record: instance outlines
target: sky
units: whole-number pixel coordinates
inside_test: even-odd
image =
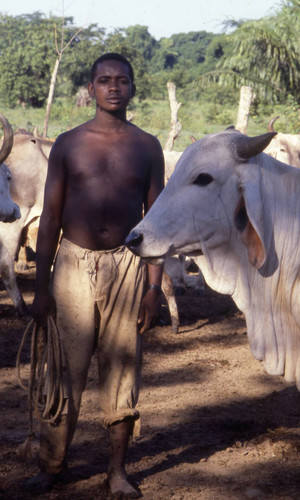
[[[124,28],[138,24],[148,27],[149,33],[158,40],[163,37],[168,37],[177,33],[186,33],[192,31],[203,31],[218,33],[222,32],[222,23],[230,19],[259,19],[267,15],[271,15],[279,9],[281,0],[164,0],[114,0],[110,1],[94,0],[25,0],[14,0],[4,6],[0,6],[0,13],[11,15],[29,14],[39,10],[47,15],[51,14],[61,17],[64,9],[65,16],[72,16],[76,25],[80,26],[95,23],[109,31],[115,28]]]

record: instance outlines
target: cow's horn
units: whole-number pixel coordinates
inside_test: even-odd
[[[38,126],[35,126],[33,131],[33,135],[35,138],[39,138],[38,130]]]
[[[10,124],[6,118],[5,116],[0,113],[0,120],[3,126],[4,132],[4,137],[2,147],[0,151],[0,164],[2,164],[10,154],[13,144],[13,132]]]
[[[277,116],[273,118],[269,121],[268,126],[268,132],[275,132],[274,128],[273,127],[274,122],[279,118],[281,117],[279,116]]]
[[[254,137],[250,137],[243,135],[236,137],[236,150],[239,158],[246,160],[259,154],[266,148],[272,139],[278,132],[272,132],[268,133]]]

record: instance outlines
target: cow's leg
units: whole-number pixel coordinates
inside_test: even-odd
[[[199,297],[203,297],[205,294],[205,281],[202,273],[199,267],[198,276],[197,274],[196,279],[194,291],[194,296]]]
[[[27,256],[26,245],[21,245],[20,248],[17,259],[16,266],[17,271],[23,271],[27,270],[29,266],[28,265]]]
[[[172,281],[170,277],[164,269],[162,280],[162,289],[167,301],[171,319],[171,328],[174,333],[178,333],[179,323],[179,317],[177,305],[173,286]]]
[[[36,249],[37,237],[39,225],[39,217],[37,220],[36,218],[28,224],[23,228],[20,239],[19,251],[17,253],[17,259],[16,268],[18,271],[22,271],[27,270],[29,266],[27,261],[33,259],[28,259],[28,250],[36,254]]]
[[[170,277],[172,281],[172,285],[176,295],[183,295],[185,292],[185,262],[185,257],[181,255],[175,255],[170,257],[166,257],[164,264],[164,269]]]
[[[178,273],[178,277],[177,282],[175,286],[175,291],[176,295],[184,295],[186,291],[185,284],[186,267],[185,260],[185,256],[180,254],[179,253],[178,258],[179,265],[178,268],[179,272]]]
[[[205,281],[202,273],[200,269],[196,263],[191,259],[187,258],[185,262],[185,266],[186,272],[185,277],[185,281],[188,288],[194,288],[194,293],[193,293],[195,297],[203,297],[205,293]],[[194,274],[188,274],[192,272]]]
[[[21,294],[17,285],[16,277],[14,269],[14,259],[3,244],[0,251],[0,273],[8,294],[11,299],[18,314],[21,316],[28,314],[28,309],[26,304]]]
[[[28,225],[23,228],[20,236],[19,249],[17,249],[16,254],[16,262],[15,266],[18,272],[19,271],[23,271],[28,269],[28,266],[26,249],[28,238]]]

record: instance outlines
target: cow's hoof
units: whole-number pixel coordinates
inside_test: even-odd
[[[179,322],[177,318],[173,318],[175,319],[172,319],[171,324],[171,329],[172,333],[177,334],[179,333]]]
[[[40,473],[32,478],[21,484],[21,486],[25,491],[34,495],[39,495],[47,492],[51,490],[54,485],[58,482],[59,475],[48,474],[44,472],[40,472]]]
[[[17,262],[15,265],[16,271],[19,272],[25,271],[29,269],[29,267],[27,263],[25,262]]]
[[[165,326],[169,323],[167,321],[162,318],[160,318],[157,323],[158,326]]]

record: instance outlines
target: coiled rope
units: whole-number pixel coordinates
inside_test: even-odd
[[[18,351],[16,364],[17,370],[18,381],[20,385],[27,393],[28,398],[29,424],[28,438],[19,450],[19,455],[32,455],[30,450],[27,449],[29,445],[29,441],[34,438],[33,425],[33,417],[36,416],[40,422],[54,424],[61,414],[64,400],[62,374],[62,363],[60,339],[58,329],[52,316],[48,316],[47,323],[47,329],[40,327],[32,319],[26,328]],[[21,376],[21,357],[26,340],[31,333],[30,372],[27,384]]]

